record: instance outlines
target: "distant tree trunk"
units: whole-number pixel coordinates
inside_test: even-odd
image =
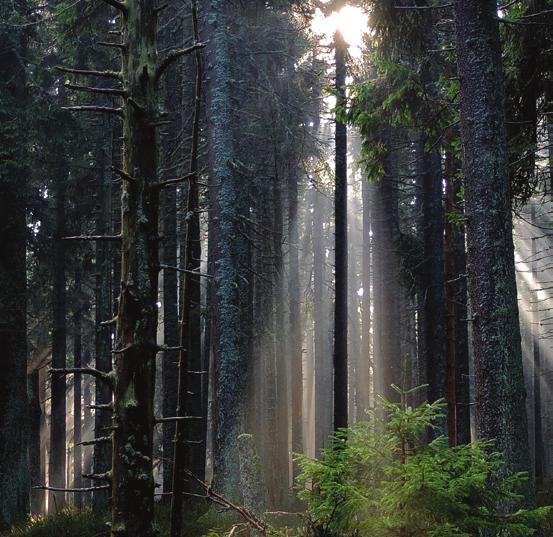
[[[215,353],[214,388],[214,485],[222,492],[234,497],[239,496],[238,437],[240,433],[246,392],[248,366],[246,362],[245,339],[242,330],[240,304],[244,286],[241,273],[241,262],[246,252],[238,227],[242,196],[245,191],[234,169],[234,122],[232,94],[232,78],[229,36],[227,29],[230,8],[228,2],[221,0],[211,0],[208,7],[209,35],[207,36],[209,61],[207,104],[207,114],[211,123],[209,135],[211,177],[214,197],[212,208],[218,218],[212,220],[213,227],[210,239],[215,241],[216,258],[214,280],[214,292],[216,299],[212,329],[212,340]]]
[[[454,0],[459,75],[461,83],[461,120],[464,149],[465,197],[468,255],[467,259],[469,292],[473,317],[473,343],[475,368],[476,414],[477,437],[495,439],[494,449],[504,452],[506,460],[505,472],[526,471],[530,469],[524,384],[515,274],[505,126],[503,76],[496,1],[492,0]],[[530,484],[526,492],[529,500],[532,496]]]
[[[194,175],[189,179],[185,212],[183,251],[182,256],[185,272],[182,279],[182,293],[181,309],[178,372],[177,406],[175,415],[180,418],[187,416],[193,419],[186,421],[180,420],[176,422],[174,445],[174,453],[172,483],[172,495],[170,519],[170,533],[172,537],[179,537],[182,530],[182,509],[184,501],[183,492],[194,490],[194,485],[186,484],[187,478],[185,472],[186,468],[201,479],[205,473],[205,455],[206,437],[202,437],[203,427],[202,406],[201,339],[199,310],[201,302],[199,276],[192,275],[194,271],[199,272],[200,264],[200,235],[198,211],[199,199],[197,182],[199,170],[198,165],[202,82],[201,53],[196,50],[196,77],[193,114],[193,123],[189,172]],[[198,9],[196,0],[192,3],[193,33],[194,43],[199,42]],[[192,450],[188,449],[187,441],[200,442],[200,463]]]
[[[42,411],[40,401],[40,371],[36,369],[29,373],[28,378],[29,408],[29,469],[31,486],[35,486],[41,483],[41,431]],[[41,514],[44,492],[38,489],[31,489],[30,502],[30,512],[33,514]]]
[[[426,365],[428,388],[428,397],[431,402],[447,397],[446,318],[444,278],[444,266],[443,243],[444,227],[443,214],[441,156],[437,151],[428,152],[424,147],[428,141],[421,140],[423,157],[422,184],[422,231],[423,255],[421,271],[421,283],[419,300],[423,303],[419,306],[424,312],[423,316],[425,325],[421,335],[425,339],[421,347],[425,352],[419,357]],[[438,434],[447,434],[447,421],[443,420],[440,425]]]
[[[361,358],[358,365],[357,378],[357,402],[358,412],[363,420],[366,416],[362,413],[370,407],[370,366],[372,357],[371,332],[371,303],[372,287],[371,248],[372,244],[371,229],[371,202],[370,195],[371,187],[367,178],[363,176],[362,183],[363,219],[362,282],[363,293],[362,298],[362,345]]]
[[[337,116],[335,128],[335,294],[334,317],[334,345],[333,356],[334,378],[334,431],[348,426],[348,422],[348,265],[348,230],[347,207],[347,126]],[[335,85],[338,97],[337,106],[343,106],[345,102],[346,66],[347,45],[339,29],[335,35],[335,46],[336,78]]]
[[[387,154],[384,165],[384,175],[375,185],[373,202],[372,220],[374,263],[374,322],[375,393],[394,401],[398,399],[398,394],[391,388],[391,384],[399,385],[403,382],[399,330],[400,308],[399,278],[398,237],[399,232],[398,213],[398,197],[396,181],[393,175],[391,156]],[[391,146],[389,132],[384,132],[383,140],[387,147]]]
[[[114,249],[106,241],[97,241],[96,245],[95,270],[95,368],[106,373],[112,371],[111,336],[111,328],[101,325],[112,317],[112,295],[111,290],[112,278],[111,255]],[[112,174],[110,168],[112,164],[112,139],[108,135],[105,140],[99,140],[98,147],[98,159],[99,177],[96,220],[96,234],[101,235],[108,235],[110,231],[110,225],[112,209]],[[101,475],[111,469],[111,448],[108,443],[95,444],[93,450],[93,472]],[[102,437],[108,435],[112,417],[110,409],[96,409],[94,416],[94,437]],[[112,389],[103,382],[95,381],[95,405],[107,405],[112,402]],[[105,491],[93,491],[93,509],[98,512],[106,511],[109,501],[109,493]],[[109,129],[110,125],[109,121],[104,121],[104,128]]]
[[[26,167],[24,118],[21,113],[25,105],[25,47],[21,32],[7,24],[0,28],[0,92],[2,99],[0,106],[0,144],[3,156],[0,162],[0,241],[2,252],[0,259],[0,366],[3,377],[3,384],[0,390],[0,481],[0,531],[8,529],[15,523],[23,520],[29,509],[29,474],[27,450],[27,423],[24,418],[28,413],[26,364],[27,360],[26,335],[26,228],[25,216],[26,204]],[[19,24],[26,11],[24,1],[0,4],[0,20]]]
[[[55,217],[55,229],[53,241],[53,257],[52,272],[53,276],[52,301],[52,368],[62,369],[66,367],[66,296],[65,247],[62,238],[65,234],[66,224],[65,195],[67,172],[64,160],[58,166],[54,189]],[[66,376],[62,373],[53,373],[51,380],[51,414],[50,431],[49,486],[53,487],[66,488]],[[50,513],[56,512],[65,506],[65,492],[50,492],[48,507]],[[63,150],[58,147],[61,155]]]
[[[447,320],[448,388],[448,428],[450,445],[464,445],[471,441],[469,395],[469,365],[467,313],[465,230],[464,223],[456,221],[453,217],[456,213],[462,215],[456,207],[459,201],[458,197],[461,190],[462,180],[456,177],[458,169],[456,165],[457,161],[451,152],[446,152],[445,172],[446,184],[446,211],[451,215],[446,225],[445,239],[446,290]]]
[[[538,292],[540,286],[537,272],[538,270],[538,263],[537,259],[538,253],[537,238],[531,238],[531,259],[532,281],[534,286],[532,298],[534,303],[532,307],[532,343],[533,351],[534,415],[534,433],[535,455],[535,463],[534,467],[536,482],[539,486],[543,481],[545,473],[544,471],[545,455],[542,419],[542,409],[541,386],[543,374],[542,362],[542,358],[540,350],[540,335],[541,337]],[[536,212],[535,201],[531,199],[531,223],[536,224]]]
[[[328,214],[326,200],[323,194],[315,190],[314,197],[312,233],[313,233],[313,305],[314,327],[314,368],[315,372],[314,393],[314,409],[315,451],[316,456],[320,456],[320,450],[328,445],[328,438],[332,431],[332,364],[329,354],[328,337],[330,326],[327,309],[326,290],[326,260],[324,226],[324,215]]]
[[[182,142],[180,133],[183,128],[182,116],[180,108],[183,103],[183,78],[179,67],[169,69],[164,81],[164,107],[175,120],[165,127],[162,134],[161,145],[164,172],[160,175],[163,180],[175,176],[175,170],[181,170],[181,166],[175,169],[174,162],[180,155],[179,146]],[[177,218],[177,185],[165,188],[161,195],[163,240],[161,244],[161,259],[163,264],[172,267],[177,267],[178,263],[177,250],[178,241]],[[178,272],[172,268],[163,270],[163,292],[162,296],[164,345],[176,349],[179,344]],[[176,416],[177,406],[178,372],[178,349],[163,352],[161,367],[162,371],[162,414],[166,417]],[[176,424],[173,420],[162,424],[163,484],[163,492],[167,493],[172,491],[174,445]],[[169,48],[181,37],[181,21],[177,14],[180,8],[176,2],[171,2],[165,10],[166,21],[175,21],[165,33],[161,46]],[[164,495],[163,499],[169,504],[173,497]]]
[[[298,180],[296,163],[291,160],[288,169],[288,219],[289,271],[288,286],[289,307],[288,326],[290,358],[291,404],[292,453],[303,453],[303,408],[302,404],[303,398],[303,388],[301,312],[300,279],[299,250],[298,194]],[[299,469],[294,461],[293,466],[293,479],[297,476]]]
[[[74,488],[82,488],[82,446],[80,445],[82,424],[81,420],[82,410],[82,389],[81,374],[75,373],[74,378],[73,405],[74,422],[73,427],[73,474],[74,478],[73,483]],[[81,280],[81,272],[79,268],[75,270],[74,278],[76,299],[73,312],[73,346],[74,368],[82,368],[82,302],[81,295],[82,291]],[[74,503],[78,508],[82,507],[82,498],[81,494],[75,494]]]
[[[201,277],[189,274],[188,284],[190,297],[188,306],[190,310],[186,338],[186,345],[189,349],[188,354],[188,389],[190,393],[185,402],[185,411],[187,415],[202,418],[191,420],[187,425],[189,440],[195,442],[187,447],[188,456],[187,466],[195,475],[203,479],[205,475],[206,459],[207,399],[207,376],[208,364],[202,354],[201,328],[202,308]],[[189,173],[200,174],[200,151],[202,116],[202,106],[204,89],[202,53],[196,50],[193,63],[195,71],[192,87],[192,132],[190,152]],[[200,220],[200,199],[197,182],[191,180],[188,192],[187,233],[185,237],[188,255],[186,268],[194,272],[200,272],[202,251]],[[198,0],[192,0],[192,35],[194,42],[200,42],[200,29]],[[195,484],[189,481],[186,490],[190,492],[198,492]]]
[[[276,431],[277,459],[273,462],[277,477],[276,483],[277,487],[276,494],[277,506],[283,506],[288,488],[289,475],[288,436],[289,429],[288,414],[290,403],[288,396],[288,370],[285,353],[282,348],[281,339],[285,333],[284,308],[283,275],[283,255],[282,251],[283,235],[283,199],[281,183],[282,179],[279,174],[279,150],[275,147],[275,168],[277,172],[273,185],[273,230],[274,272],[273,287],[275,318],[272,330],[275,344],[276,402],[276,419],[277,427]]]

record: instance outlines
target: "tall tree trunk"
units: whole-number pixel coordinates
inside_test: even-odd
[[[348,426],[348,422],[348,269],[348,230],[347,207],[347,125],[341,121],[337,114],[335,128],[335,294],[334,317],[334,345],[333,356],[334,378],[334,431]],[[337,97],[337,106],[344,106],[345,102],[346,65],[347,45],[339,29],[335,35],[336,86]]]
[[[357,378],[357,401],[358,413],[362,416],[361,419],[365,419],[364,411],[370,407],[370,366],[372,359],[371,327],[372,321],[371,317],[372,273],[371,260],[372,254],[371,249],[372,245],[371,226],[371,202],[370,195],[371,187],[367,178],[363,177],[362,182],[363,219],[362,280],[363,295],[362,296],[362,345],[361,358],[358,365]]]
[[[313,305],[314,327],[314,362],[315,366],[314,399],[315,406],[314,410],[315,450],[316,457],[320,455],[320,450],[328,445],[328,438],[332,431],[332,365],[329,354],[328,335],[331,330],[327,307],[325,238],[324,227],[324,216],[328,213],[326,199],[322,193],[314,189],[313,223],[312,227],[313,241]]]
[[[156,185],[158,161],[157,124],[160,118],[157,86],[163,64],[157,61],[156,36],[158,11],[150,0],[129,0],[120,7],[122,39],[126,47],[122,52],[122,82],[128,97],[123,106],[123,175],[121,233],[121,289],[118,306],[114,357],[113,392],[113,411],[112,522],[111,531],[113,537],[151,537],[156,534],[153,524],[154,513],[153,446],[155,362],[158,349],[156,340],[158,315],[157,307],[158,281],[158,204],[159,192]]]
[[[465,239],[465,228],[464,223],[453,218],[454,214],[460,214],[457,205],[463,181],[457,177],[458,168],[457,161],[452,153],[448,151],[446,155],[445,169],[446,187],[446,211],[451,215],[446,225],[445,238],[446,293],[447,315],[448,390],[448,428],[450,445],[467,444],[471,441],[469,394],[469,362],[467,316],[466,262]]]
[[[468,255],[467,260],[469,293],[473,315],[473,338],[476,402],[476,428],[478,437],[496,439],[494,449],[504,452],[507,472],[530,470],[524,383],[515,273],[505,128],[503,76],[496,1],[492,0],[455,0],[454,4],[459,76],[461,83],[461,119],[464,150],[465,192]],[[528,485],[527,498],[532,496]]]
[[[0,243],[2,247],[2,255],[0,259],[0,350],[0,365],[4,379],[0,395],[0,531],[8,529],[15,523],[24,519],[29,509],[29,479],[27,449],[27,421],[21,418],[28,415],[26,364],[26,224],[25,219],[26,201],[25,194],[27,169],[23,166],[26,161],[25,146],[24,118],[21,113],[25,104],[25,42],[20,30],[11,28],[8,23],[0,29],[0,91],[2,98],[0,105],[0,145],[4,154],[0,166]],[[2,3],[0,7],[0,20],[19,23],[25,11],[25,2]]]
[[[201,54],[196,50],[196,76],[193,117],[193,126],[190,159],[190,170],[191,176],[188,183],[187,203],[185,209],[185,231],[182,258],[185,272],[182,281],[182,292],[180,331],[180,344],[178,368],[178,383],[176,417],[183,418],[187,415],[187,411],[194,411],[198,414],[188,414],[189,420],[180,419],[176,422],[172,484],[172,495],[170,519],[170,533],[172,537],[179,537],[182,530],[182,509],[187,478],[185,472],[187,468],[201,478],[205,472],[205,459],[194,466],[195,459],[192,454],[187,455],[187,441],[200,442],[203,449],[199,451],[205,453],[206,437],[201,438],[202,426],[197,418],[202,417],[202,390],[201,355],[199,315],[200,301],[199,275],[194,276],[193,272],[199,272],[200,265],[198,204],[199,200],[197,184],[201,102],[202,83]],[[199,43],[198,14],[197,0],[192,3],[193,37],[195,43]],[[193,397],[195,404],[187,402]],[[195,427],[192,423],[199,423],[200,427]],[[195,381],[190,382],[191,375]],[[193,490],[189,485],[188,490]]]
[[[442,192],[441,155],[435,151],[427,152],[424,146],[427,142],[422,140],[423,148],[422,207],[422,226],[423,254],[421,280],[421,297],[425,324],[424,331],[422,335],[425,339],[423,346],[425,353],[420,357],[426,365],[426,370],[428,386],[428,397],[431,402],[447,397],[446,318],[444,278],[443,236],[444,232]],[[447,423],[444,419],[439,425],[438,434],[447,434]]]
[[[215,241],[216,258],[214,280],[214,292],[216,299],[212,337],[215,354],[214,387],[214,482],[218,489],[232,497],[239,497],[238,437],[240,433],[246,392],[248,365],[245,361],[245,339],[242,333],[240,304],[244,285],[241,273],[241,262],[246,252],[238,227],[241,197],[246,190],[242,187],[234,167],[234,122],[232,92],[232,77],[229,35],[227,29],[230,7],[228,2],[221,0],[211,0],[208,7],[209,34],[208,39],[209,71],[208,75],[207,114],[211,122],[209,134],[211,178],[214,201],[212,209],[219,218],[211,220],[214,228],[210,238]]]
[[[73,477],[73,488],[82,488],[82,446],[80,445],[82,424],[81,420],[82,410],[82,387],[81,374],[77,372],[74,376],[73,401]],[[73,313],[73,346],[74,368],[82,368],[82,308],[83,308],[81,296],[82,291],[81,280],[81,270],[79,268],[75,270],[74,278],[75,288],[75,301]],[[74,503],[78,508],[82,507],[82,496],[79,494],[75,494]]]
[[[291,159],[288,169],[288,228],[289,262],[288,294],[289,304],[288,327],[290,359],[291,405],[292,453],[303,453],[303,386],[301,312],[300,279],[299,250],[298,193],[298,179],[296,163]],[[293,466],[293,478],[297,477],[299,469],[294,461]]]
[[[57,170],[56,182],[54,186],[55,220],[55,230],[53,242],[53,262],[52,266],[53,284],[52,313],[53,317],[52,332],[52,367],[56,369],[64,369],[66,365],[66,296],[65,247],[62,238],[65,234],[66,219],[65,200],[66,181],[68,174],[63,160]],[[53,373],[51,381],[51,407],[49,469],[49,487],[65,488],[66,478],[66,381],[64,373]],[[49,497],[48,509],[51,514],[65,507],[65,492],[50,492]],[[59,148],[61,156],[63,150]]]
[[[392,167],[392,158],[389,154],[385,157],[384,175],[375,186],[372,209],[374,266],[374,323],[375,393],[392,400],[398,400],[398,394],[391,388],[391,384],[403,383],[399,331],[400,308],[399,275],[400,264],[397,250],[399,229],[398,218],[398,199],[397,186]],[[384,132],[383,140],[387,147],[391,147],[390,132]]]
[[[41,434],[42,412],[40,401],[40,371],[37,368],[28,374],[29,412],[30,416],[29,423],[29,464],[30,482],[33,487],[41,482]],[[30,502],[30,513],[37,515],[42,513],[44,492],[39,489],[31,489]]]
[[[112,275],[111,256],[114,248],[106,241],[98,241],[96,245],[95,268],[95,368],[108,374],[112,369],[111,338],[111,327],[107,327],[101,324],[107,322],[112,316]],[[112,210],[112,174],[110,168],[112,164],[112,141],[109,135],[103,140],[99,140],[98,147],[98,159],[99,177],[96,222],[96,234],[101,235],[108,235],[110,231],[110,225]],[[108,443],[100,443],[93,446],[93,472],[97,474],[103,474],[111,469],[111,449]],[[94,420],[94,434],[96,438],[108,436],[112,417],[109,408],[95,409]],[[106,383],[95,381],[95,405],[109,405],[112,401],[112,390]],[[104,511],[108,508],[109,494],[105,491],[93,491],[93,509],[98,512]],[[110,129],[112,123],[106,120],[103,124],[105,129]]]

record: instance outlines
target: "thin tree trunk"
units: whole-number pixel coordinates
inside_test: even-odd
[[[81,374],[77,373],[74,376],[73,403],[73,412],[74,416],[73,429],[73,474],[74,478],[73,485],[74,488],[82,488],[82,446],[80,445],[82,424],[81,420],[82,410],[82,383]],[[81,270],[76,268],[74,276],[76,302],[74,306],[73,317],[73,346],[74,368],[82,368],[82,302],[81,295],[82,291],[81,282]],[[82,496],[79,494],[75,494],[74,503],[78,508],[82,507]]]
[[[112,371],[111,338],[111,328],[101,325],[112,317],[112,296],[111,289],[112,277],[111,256],[113,249],[108,242],[98,240],[96,244],[95,272],[95,368],[106,373]],[[105,235],[109,234],[112,209],[112,176],[110,169],[112,162],[112,141],[110,136],[106,136],[106,140],[100,140],[98,144],[99,179],[96,224],[96,234]],[[93,450],[93,473],[102,474],[111,469],[111,449],[108,443],[95,444]],[[107,409],[94,411],[94,437],[102,437],[108,435],[111,424],[111,412]],[[95,405],[106,405],[112,402],[112,389],[104,383],[95,381]],[[110,494],[106,491],[93,491],[93,509],[98,512],[104,512],[108,507]],[[109,121],[103,121],[104,128],[109,129],[111,125]]]
[[[54,187],[55,217],[55,232],[53,241],[53,263],[52,267],[53,279],[52,313],[53,317],[52,332],[52,367],[56,369],[62,369],[66,367],[66,311],[65,248],[62,238],[65,234],[66,219],[65,202],[65,182],[68,175],[63,162],[57,171],[56,183]],[[66,485],[66,376],[62,373],[53,373],[51,380],[51,411],[50,434],[49,486],[63,489]],[[65,494],[61,492],[50,492],[49,497],[48,509],[50,513],[54,513],[65,507]]]
[[[198,200],[197,176],[198,172],[198,153],[201,104],[202,81],[201,58],[199,49],[196,53],[196,73],[195,98],[190,165],[190,173],[195,175],[190,177],[187,197],[183,261],[185,271],[182,281],[182,295],[180,329],[180,345],[178,369],[178,383],[176,417],[185,417],[187,409],[197,411],[198,415],[189,415],[189,417],[200,417],[202,412],[201,403],[201,393],[193,395],[200,404],[194,406],[186,403],[191,396],[187,393],[192,390],[201,392],[202,382],[199,370],[190,374],[190,366],[193,358],[195,367],[201,366],[201,349],[198,343],[200,336],[199,322],[194,326],[196,332],[192,332],[193,309],[198,310],[200,299],[198,276],[193,276],[192,272],[199,269],[199,222],[197,214]],[[170,537],[179,537],[182,530],[183,493],[186,487],[186,466],[191,471],[197,470],[191,464],[195,459],[191,456],[187,457],[187,440],[201,442],[205,449],[206,438],[197,438],[187,437],[188,432],[198,432],[198,427],[190,426],[188,421],[180,420],[176,422],[172,484],[172,496],[170,518]],[[199,42],[197,1],[193,1],[192,8],[194,43]],[[190,384],[189,378],[192,374],[196,379]],[[205,462],[204,467],[199,469],[204,473]],[[195,260],[194,255],[198,256]]]

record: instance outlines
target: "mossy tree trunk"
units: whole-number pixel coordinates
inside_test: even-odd
[[[515,271],[504,107],[503,74],[496,2],[492,0],[458,0],[454,2],[459,75],[461,86],[461,119],[464,156],[468,283],[473,319],[473,341],[475,372],[476,428],[478,437],[495,439],[495,448],[505,453],[507,472],[530,470],[525,397]]]
[[[152,457],[153,453],[154,395],[157,320],[158,260],[158,190],[156,186],[158,153],[157,126],[159,119],[157,82],[158,72],[156,42],[157,14],[153,0],[129,0],[120,7],[122,39],[122,83],[127,94],[123,109],[123,175],[121,231],[121,286],[117,316],[114,362],[112,501],[112,537],[150,537],[155,534],[153,523],[154,514]]]
[[[221,0],[212,0],[208,5],[208,70],[207,113],[210,120],[209,143],[213,204],[212,209],[217,216],[211,220],[210,241],[214,240],[215,257],[214,292],[216,307],[212,329],[212,343],[215,354],[214,375],[214,481],[218,490],[235,498],[239,495],[238,436],[241,431],[247,382],[246,339],[242,331],[241,305],[245,287],[240,265],[247,251],[239,231],[242,197],[247,189],[241,184],[235,168],[234,135],[234,117],[233,113],[231,57],[228,28],[232,3]]]

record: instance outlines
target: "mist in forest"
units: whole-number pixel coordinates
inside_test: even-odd
[[[551,249],[552,180],[551,73],[552,12],[550,1],[434,0],[170,0],[160,5],[150,0],[18,0],[0,5],[0,363],[5,374],[0,393],[0,534],[4,537],[74,537],[231,537],[251,535],[300,537],[506,535],[549,535],[553,468],[551,396],[553,307]]]

